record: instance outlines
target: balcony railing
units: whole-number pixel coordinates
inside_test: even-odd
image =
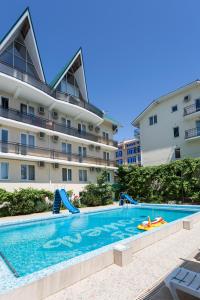
[[[185,131],[185,139],[188,139],[200,136],[200,127],[195,127],[197,128],[190,129]]]
[[[200,105],[198,104],[193,104],[191,105],[190,105],[184,108],[184,116],[186,116],[194,113],[200,111]]]
[[[82,107],[91,112],[97,115],[102,118],[103,118],[103,112],[95,106],[87,102],[80,100],[77,98],[73,96],[66,93],[57,92],[50,87],[50,86],[43,82],[37,80],[28,74],[20,71],[1,61],[0,62],[0,72],[20,80],[29,84],[33,86],[51,96],[56,99],[74,104],[74,105]]]
[[[117,147],[117,142],[113,140],[105,139],[102,137],[92,134],[88,132],[79,131],[77,128],[69,127],[66,126],[60,123],[55,122],[51,120],[43,118],[37,116],[24,113],[14,109],[6,109],[0,106],[0,116],[5,118],[10,119],[28,124],[47,129],[73,136],[80,138],[86,139],[95,142],[97,142]]]
[[[19,143],[7,142],[0,141],[0,153],[7,153],[20,155],[25,156],[32,156],[45,158],[49,158],[53,160],[56,159],[81,163],[86,163],[98,165],[109,166],[115,167],[116,164],[115,161],[109,160],[105,160],[101,158],[90,156],[82,156],[78,154],[72,153],[67,153],[55,150],[56,149],[45,148],[32,146],[24,145]]]

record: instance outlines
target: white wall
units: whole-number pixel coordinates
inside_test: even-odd
[[[185,140],[185,130],[195,128],[197,119],[200,119],[200,111],[196,115],[192,114],[188,117],[183,116],[184,111],[184,107],[188,106],[195,103],[195,99],[200,98],[200,87],[197,86],[190,89],[187,89],[183,92],[173,97],[170,97],[162,102],[157,104],[144,115],[140,121],[140,134],[142,154],[142,165],[158,165],[163,163],[167,163],[175,159],[174,156],[174,150],[177,146],[181,148],[181,158],[188,157],[200,157],[200,137],[195,140]],[[156,113],[158,121],[155,125],[149,126],[149,117],[155,115]],[[176,127],[179,126],[179,137],[175,138],[173,132],[173,127]],[[189,94],[192,99],[187,103],[183,102],[183,97]],[[178,104],[178,111],[172,113],[172,106]]]

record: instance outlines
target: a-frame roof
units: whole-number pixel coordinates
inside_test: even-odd
[[[54,90],[57,87],[63,78],[72,67],[78,64],[79,64],[77,69],[75,73],[76,80],[78,81],[79,87],[83,96],[83,98],[87,101],[88,101],[88,97],[87,86],[85,76],[84,66],[83,59],[82,50],[80,47],[79,49],[75,54],[71,60],[65,65],[55,77],[50,84],[50,85]]]
[[[17,35],[25,22],[27,22],[28,26],[28,31],[25,39],[25,43],[30,55],[39,77],[41,81],[45,82],[45,77],[39,52],[32,22],[31,16],[29,10],[29,8],[26,8],[25,10],[11,28],[2,39],[0,42],[0,53],[4,51],[4,50],[9,44]]]

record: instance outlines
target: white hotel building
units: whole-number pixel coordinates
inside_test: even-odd
[[[118,123],[106,117],[103,111],[91,104],[88,99],[87,89],[84,72],[82,53],[81,49],[77,52],[70,62],[63,68],[50,85],[46,82],[29,10],[27,8],[10,30],[0,42],[0,160],[0,187],[10,190],[21,187],[47,188],[53,191],[55,188],[62,187],[79,192],[88,182],[96,182],[97,175],[105,168],[108,172],[108,180],[112,182],[115,168],[115,153],[118,144],[113,140],[113,136],[117,129]]]
[[[200,80],[193,81],[195,82],[190,83],[155,100],[138,116],[135,119],[132,123],[132,125],[140,129],[141,155],[142,160],[141,164],[145,166],[153,165],[157,165],[170,162],[177,159],[188,158],[192,157],[195,158],[200,157]]]

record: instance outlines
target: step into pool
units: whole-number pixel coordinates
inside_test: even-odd
[[[22,223],[4,226],[0,226],[0,251],[3,258],[15,275],[21,277],[35,272],[86,253],[141,233],[136,227],[149,216],[153,219],[160,216],[168,222],[174,221],[178,219],[186,217],[200,210],[196,209],[184,209],[168,208],[156,206],[146,206],[132,206],[89,213],[83,213],[72,216],[66,216]]]

